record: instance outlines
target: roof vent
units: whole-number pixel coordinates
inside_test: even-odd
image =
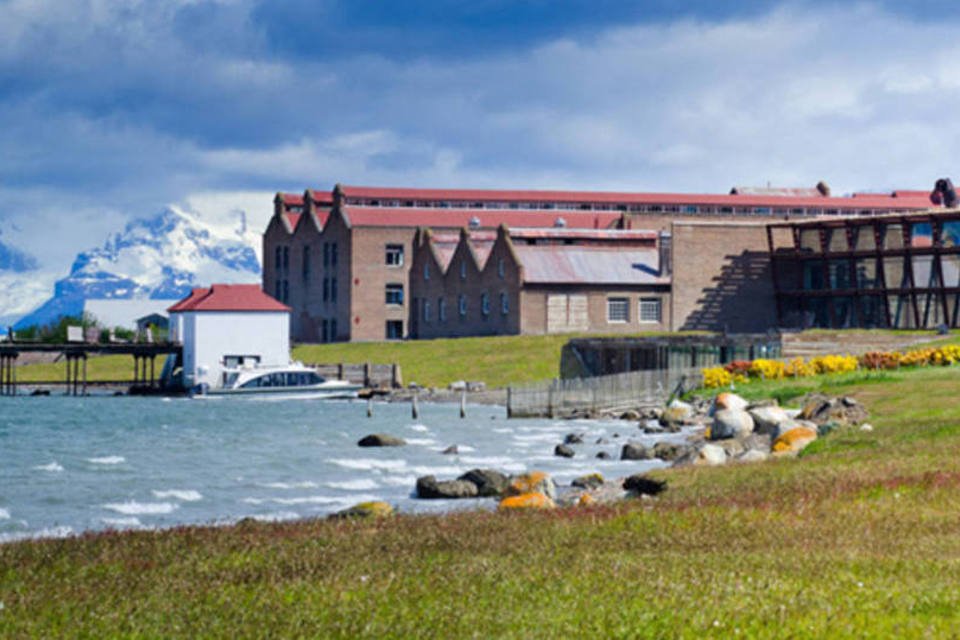
[[[470,229],[477,229],[479,228],[481,223],[479,218],[475,216],[474,216],[472,217],[471,217],[468,224]]]
[[[554,223],[554,227],[557,228],[564,228],[568,225],[566,221],[563,217],[559,217],[555,219]]]

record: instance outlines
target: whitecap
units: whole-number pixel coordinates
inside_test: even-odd
[[[121,503],[108,503],[101,506],[106,509],[127,515],[153,515],[168,514],[177,509],[179,505],[170,502],[148,503],[141,503],[134,501],[128,501]]]
[[[57,527],[44,528],[34,532],[21,532],[0,534],[0,543],[12,542],[16,541],[32,539],[53,538],[64,538],[73,535],[75,532],[73,528],[69,526],[55,526]]]
[[[102,518],[101,522],[109,527],[140,527],[142,524],[139,519],[134,516],[128,516],[130,517],[108,518]]]
[[[300,518],[300,514],[292,511],[279,511],[270,513],[253,515],[248,517],[254,520],[264,522],[277,522],[293,520]]]
[[[240,501],[244,503],[253,505],[257,505],[261,504],[266,501],[263,499],[250,497],[246,497]]]
[[[1,508],[0,508],[0,520],[4,520],[12,518],[11,517],[10,513],[7,509]]]
[[[437,440],[430,438],[409,438],[405,441],[410,445],[425,446],[433,446],[438,444]]]
[[[65,469],[56,460],[48,464],[35,466],[33,468],[34,470],[50,472],[61,472]]]
[[[416,466],[410,468],[409,471],[418,475],[418,476],[427,475],[444,476],[462,474],[467,467],[459,466],[438,466],[434,467],[426,466]]]
[[[457,445],[458,452],[461,453],[466,453],[475,452],[477,448],[467,445]]]
[[[411,487],[415,485],[418,476],[413,475],[403,476],[388,476],[381,477],[380,480],[381,484],[389,486]]]
[[[169,490],[153,490],[152,493],[158,499],[174,499],[186,502],[192,502],[201,500],[203,498],[202,494],[195,490],[178,490],[173,489]]]
[[[304,481],[300,482],[290,482],[292,483],[279,482],[257,483],[260,486],[266,488],[287,490],[294,489],[306,489],[318,487],[317,483],[310,481]]]
[[[89,458],[88,457],[87,461],[93,464],[108,465],[112,465],[121,464],[125,462],[125,458],[122,456],[115,456],[109,456]]]
[[[293,498],[270,498],[271,502],[278,504],[287,506],[313,504],[321,505],[340,504],[352,504],[356,502],[374,501],[380,499],[376,496],[370,495],[365,495],[345,496],[326,496],[322,495],[314,496],[308,496]]]
[[[324,485],[330,488],[346,490],[370,490],[378,488],[379,486],[377,482],[371,479],[355,479],[357,480],[352,480],[337,482],[329,482]]]
[[[405,468],[407,464],[405,460],[387,460],[364,458],[349,458],[345,459],[328,459],[325,461],[348,469],[363,470],[371,470],[375,469],[390,470],[396,470]]]
[[[408,428],[414,431],[423,432],[428,432],[429,428],[425,425],[421,424],[413,424],[415,425],[410,425]]]

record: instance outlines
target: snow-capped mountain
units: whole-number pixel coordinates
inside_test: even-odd
[[[192,287],[220,283],[255,283],[260,281],[260,264],[258,256],[260,236],[247,227],[245,213],[236,211],[231,224],[215,224],[195,212],[171,205],[155,216],[130,222],[121,233],[113,234],[101,247],[79,253],[66,277],[55,282],[53,296],[16,323],[16,328],[48,324],[63,315],[80,315],[86,299],[176,299],[186,296]]]

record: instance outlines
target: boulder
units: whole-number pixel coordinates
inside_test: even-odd
[[[667,427],[678,427],[691,421],[695,413],[693,406],[687,403],[677,400],[673,400],[661,414],[659,420],[660,425]]]
[[[604,445],[609,444],[609,440],[605,439],[607,438],[599,437],[595,442],[595,444],[600,445]]]
[[[623,446],[621,452],[621,460],[648,460],[653,459],[654,456],[651,450],[639,443],[629,442]]]
[[[667,482],[651,478],[644,474],[635,474],[625,479],[622,486],[625,490],[634,492],[635,494],[648,495],[657,495],[662,492],[667,488]]]
[[[570,458],[575,457],[575,451],[569,446],[565,444],[557,444],[554,450],[554,455],[559,457]]]
[[[833,421],[845,425],[856,425],[865,421],[868,417],[868,411],[852,397],[834,398],[818,393],[814,393],[805,396],[803,406],[800,417],[820,425]]]
[[[451,445],[442,451],[442,454],[447,455],[455,455],[459,454],[459,450],[457,445]]]
[[[539,492],[529,492],[505,497],[500,502],[498,506],[499,510],[546,509],[551,509],[557,507],[554,501],[551,497]]]
[[[371,434],[364,437],[356,443],[361,447],[379,447],[402,446],[406,445],[406,441],[401,438],[386,434],[380,433],[378,434]]]
[[[432,475],[417,478],[416,489],[417,497],[423,499],[449,499],[470,498],[479,496],[477,484],[463,480],[453,480],[439,481]]]
[[[369,501],[359,503],[346,509],[339,511],[331,515],[331,518],[341,519],[348,518],[377,518],[391,516],[394,512],[393,508],[389,503],[381,501]]]
[[[462,380],[452,382],[448,384],[448,390],[455,391],[462,391],[467,390],[468,386],[466,381]]]
[[[583,434],[571,433],[564,436],[564,444],[579,444],[583,443]]]
[[[800,451],[812,442],[817,439],[817,430],[805,427],[797,427],[780,435],[773,443],[773,452],[780,454],[796,453]]]
[[[612,458],[611,454],[605,451],[601,451],[597,453],[595,457],[598,459],[604,459],[604,460]]]
[[[739,437],[744,437],[753,432],[754,426],[753,418],[744,409],[720,409],[714,412],[714,417],[709,436],[711,440],[718,440]]]
[[[579,498],[576,504],[580,507],[590,506],[596,503],[596,499],[592,495],[588,493],[583,493]]]
[[[692,464],[696,466],[715,466],[725,464],[727,455],[723,447],[713,444],[704,444],[697,452],[697,454]]]
[[[509,478],[504,474],[498,471],[491,469],[483,469],[477,468],[469,471],[459,477],[458,480],[470,482],[476,486],[478,495],[482,497],[498,496],[503,495],[509,484]]]
[[[719,441],[717,443],[724,451],[728,459],[732,459],[737,457],[746,451],[743,441],[740,439],[733,438]]]
[[[556,490],[554,481],[547,473],[539,471],[532,471],[512,478],[506,490],[506,494],[510,496],[517,496],[532,493],[541,493],[553,500],[556,495]]]
[[[682,443],[666,442],[656,442],[653,448],[653,456],[661,460],[668,461],[672,461],[681,457],[690,450],[690,446]]]
[[[749,404],[746,400],[736,394],[729,392],[721,392],[715,398],[713,406],[714,411],[729,409],[746,410]]]
[[[802,420],[790,419],[779,424],[777,430],[770,434],[773,440],[775,440],[780,436],[796,428],[805,428],[817,431],[818,427],[816,423],[806,420]]]
[[[621,420],[640,421],[641,416],[640,412],[635,410],[628,410],[621,413],[619,417]]]
[[[757,462],[761,462],[770,458],[770,454],[765,451],[758,449],[749,449],[737,458],[738,462],[748,463]]]
[[[481,392],[486,390],[486,385],[484,381],[468,381],[466,384],[466,389],[470,392]]]
[[[765,406],[751,407],[748,411],[754,422],[754,430],[760,433],[773,434],[778,430],[778,425],[791,419],[785,410],[778,406],[770,405],[772,406]]]
[[[571,486],[589,490],[598,488],[604,484],[604,477],[599,473],[594,473],[576,478],[571,482]]]

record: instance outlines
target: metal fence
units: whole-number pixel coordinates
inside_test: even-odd
[[[699,369],[685,369],[636,371],[614,375],[558,380],[537,385],[508,388],[507,407],[508,417],[567,417],[575,415],[594,415],[606,411],[622,411],[663,405],[672,394],[681,394],[702,384],[702,374]]]

